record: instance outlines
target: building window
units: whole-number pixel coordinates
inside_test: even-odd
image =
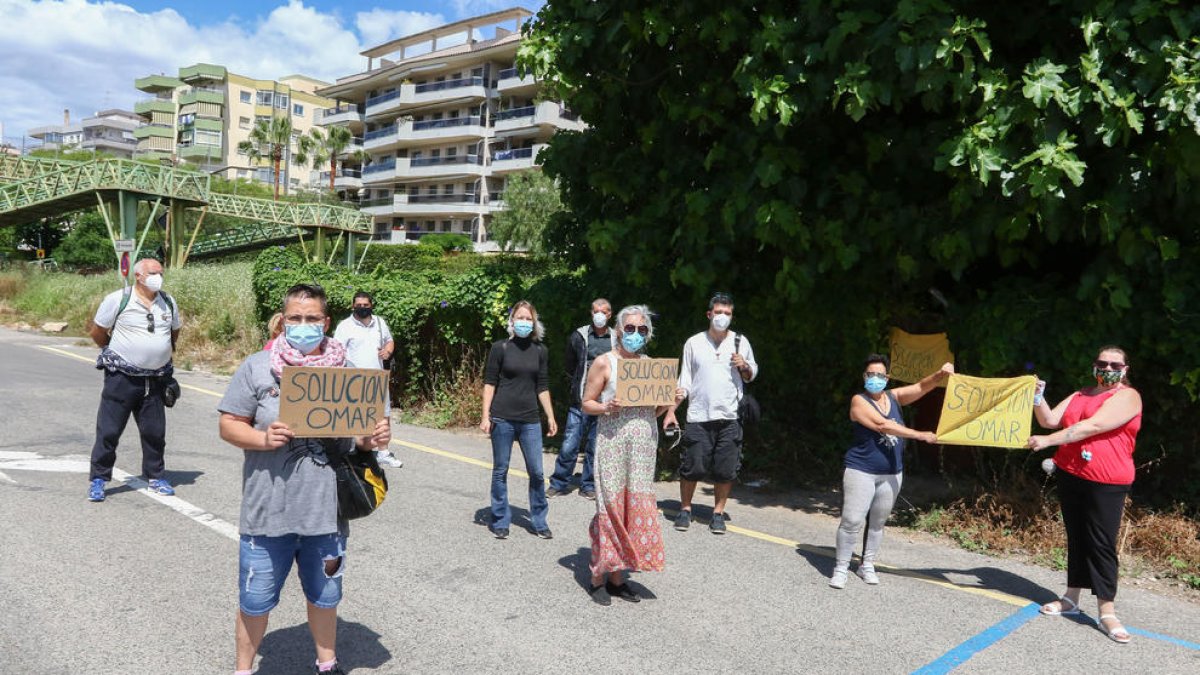
[[[239,117],[239,128],[244,129],[250,129],[251,125],[251,121],[249,117]]]
[[[273,91],[258,90],[256,97],[256,105],[271,106],[273,102]]]
[[[252,101],[252,95],[250,91],[246,90],[240,90],[240,102],[246,104],[250,104]]]
[[[199,130],[195,132],[195,141],[197,145],[217,146],[221,146],[221,132],[215,131]]]
[[[440,232],[449,232],[451,228],[451,221],[447,220],[441,221]]]
[[[293,115],[301,117],[305,116],[304,115],[304,106],[300,104],[293,104],[292,109]]]
[[[276,96],[275,102],[276,108],[280,109],[285,111],[289,109],[289,96],[285,94],[280,94]]]
[[[272,118],[269,116],[260,115],[255,117],[255,126],[258,126],[260,124],[265,124],[269,125]]]
[[[178,122],[179,126],[188,126],[194,124],[195,114],[180,115]]]

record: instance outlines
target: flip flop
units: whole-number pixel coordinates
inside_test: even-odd
[[[1082,613],[1077,604],[1065,596],[1044,605],[1038,610],[1041,614],[1049,616],[1074,616]],[[1052,609],[1055,602],[1059,603],[1059,609]]]
[[[1120,644],[1128,644],[1131,640],[1131,636],[1121,623],[1115,614],[1106,614],[1100,616],[1097,624],[1104,633],[1112,640]],[[1111,630],[1103,623],[1106,618],[1117,622],[1119,627]]]

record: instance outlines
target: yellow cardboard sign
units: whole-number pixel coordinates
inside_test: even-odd
[[[949,378],[937,430],[938,442],[945,444],[1015,448],[1024,448],[1030,434],[1036,377],[1031,375],[1013,378],[981,378],[952,374]]]
[[[895,381],[914,383],[938,370],[944,363],[954,363],[954,356],[950,349],[949,341],[946,333],[930,334],[910,334],[898,328],[892,328],[890,338],[890,378]]]

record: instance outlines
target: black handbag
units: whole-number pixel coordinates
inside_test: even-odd
[[[382,504],[386,497],[388,489],[388,482],[384,472],[377,462],[374,452],[370,450],[362,450],[331,457],[330,464],[334,469],[337,481],[338,517],[349,519],[361,518],[371,514]]]
[[[387,358],[382,360],[382,368],[385,370],[391,371],[394,363],[394,348],[392,354]],[[381,340],[381,348],[383,339],[382,332],[382,322],[377,324]],[[379,317],[375,317],[377,322],[383,321]]]
[[[761,407],[754,396],[749,390],[749,384],[743,381],[742,384],[742,394],[739,402],[737,411],[738,419],[743,428],[752,425],[756,425],[759,421],[761,417]],[[741,333],[735,335],[735,354],[740,352]]]
[[[181,395],[181,388],[176,379],[172,376],[167,376],[164,380],[164,387],[162,395],[163,403],[165,407],[173,407]]]

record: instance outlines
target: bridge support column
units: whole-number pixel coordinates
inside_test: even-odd
[[[346,266],[349,271],[353,271],[356,264],[355,248],[356,237],[355,233],[347,232],[345,254]]]
[[[120,224],[120,239],[136,239],[138,227],[138,195],[123,191],[117,191],[117,207]]]
[[[315,228],[312,261],[324,263],[326,261],[327,239],[325,228],[318,227]]]
[[[186,225],[184,204],[175,200],[170,200],[168,208],[168,229],[166,262],[168,266],[174,268],[182,266],[185,260],[184,255],[186,250],[188,230]]]

